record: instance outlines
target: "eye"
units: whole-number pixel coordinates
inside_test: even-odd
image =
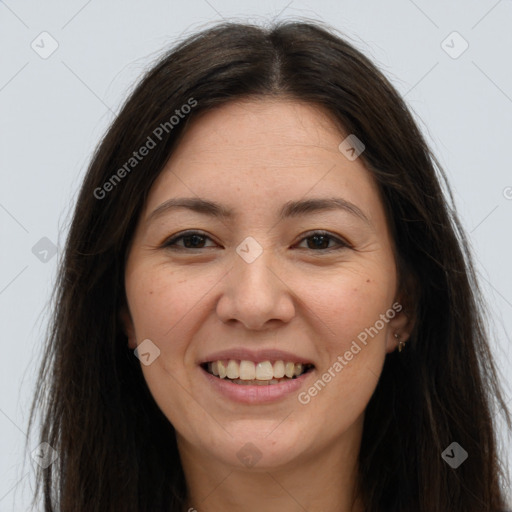
[[[203,233],[198,231],[188,231],[172,237],[163,243],[162,247],[181,250],[182,249],[201,249],[208,248],[205,244],[206,240],[211,240],[211,238]],[[301,243],[305,241],[307,245],[306,249],[328,251],[350,247],[350,244],[324,231],[315,231],[302,238]],[[328,245],[332,242],[336,243],[334,247]],[[177,243],[182,241],[182,244]]]
[[[317,231],[309,234],[306,237],[302,238],[301,242],[306,241],[307,245],[306,249],[319,250],[333,250],[345,248],[350,247],[350,244],[326,232],[322,231]],[[329,243],[333,241],[338,245],[333,247],[329,247]],[[311,243],[307,242],[311,240]]]
[[[204,246],[205,240],[211,240],[211,238],[204,234],[200,232],[196,231],[188,231],[177,235],[169,239],[162,244],[162,247],[181,249],[199,249],[208,248]],[[179,240],[183,242],[183,246],[178,244]]]

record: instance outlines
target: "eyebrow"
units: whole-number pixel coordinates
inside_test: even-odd
[[[280,212],[279,216],[280,220],[325,211],[340,210],[345,211],[371,225],[371,223],[368,218],[358,206],[342,198],[332,197],[334,198],[316,198],[293,201],[285,203]],[[160,205],[146,218],[146,224],[163,214],[178,209],[188,209],[192,211],[222,220],[227,220],[231,219],[235,216],[234,211],[218,203],[200,198],[171,198]]]

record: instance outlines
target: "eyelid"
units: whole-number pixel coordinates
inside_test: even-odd
[[[190,249],[190,248],[173,245],[172,244],[184,238],[184,237],[196,235],[203,237],[212,241],[214,241],[211,236],[199,230],[192,229],[181,232],[175,234],[170,237],[166,238],[159,246],[163,248],[168,248],[180,250],[194,250],[196,251],[209,248],[210,247],[206,247],[197,249]]]
[[[337,246],[323,249],[316,249],[302,248],[313,252],[324,253],[345,248],[353,248],[352,244],[342,237],[323,230],[318,229],[309,231],[300,235],[300,238],[295,245],[299,244],[314,236],[322,236],[327,237],[332,241],[336,242]],[[199,251],[203,249],[207,249],[212,247],[190,248],[174,245],[178,241],[188,236],[197,235],[209,240],[214,241],[211,236],[199,230],[185,230],[187,231],[179,232],[164,240],[160,247],[174,250],[195,251]]]
[[[353,246],[345,239],[337,235],[336,235],[324,230],[318,229],[316,230],[312,230],[300,235],[299,244],[310,238],[314,236],[324,236],[329,238],[333,241],[337,243],[337,246],[324,249],[317,249],[319,250],[308,249],[313,252],[326,252],[339,249],[346,248],[352,248]]]

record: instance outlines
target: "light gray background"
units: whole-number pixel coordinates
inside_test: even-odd
[[[0,381],[0,511],[27,510],[33,485],[30,459],[24,461],[22,452],[35,375],[41,358],[40,347],[47,320],[46,308],[76,193],[93,149],[142,71],[173,41],[223,18],[254,21],[300,17],[324,20],[341,30],[381,68],[407,100],[433,148],[447,172],[464,226],[469,233],[487,301],[495,336],[491,342],[506,383],[508,400],[512,400],[510,388],[512,312],[512,276],[511,259],[512,177],[510,159],[512,127],[512,0],[453,1],[399,0],[390,1],[262,0],[255,2],[225,0],[154,1],[150,2],[83,0],[41,2],[0,0],[0,123],[2,136],[0,140],[0,218],[1,228],[0,305],[3,336]],[[46,253],[33,254],[32,247],[45,236],[60,249],[56,256],[41,262]],[[58,42],[58,49],[45,60],[31,48],[32,41],[40,53],[51,48],[49,36],[38,36],[45,30]],[[463,48],[463,41],[452,35],[442,48],[441,43],[456,30],[470,46],[457,58],[451,58]],[[500,448],[508,463],[512,463],[509,443]]]

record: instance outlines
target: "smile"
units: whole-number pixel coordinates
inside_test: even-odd
[[[205,363],[202,366],[209,374],[232,383],[240,385],[254,385],[258,386],[275,385],[284,382],[296,379],[314,368],[313,364],[296,363],[292,361],[288,361],[278,360],[273,362],[269,360],[259,362],[255,362],[247,360],[240,360],[231,359],[227,360],[218,360]]]

